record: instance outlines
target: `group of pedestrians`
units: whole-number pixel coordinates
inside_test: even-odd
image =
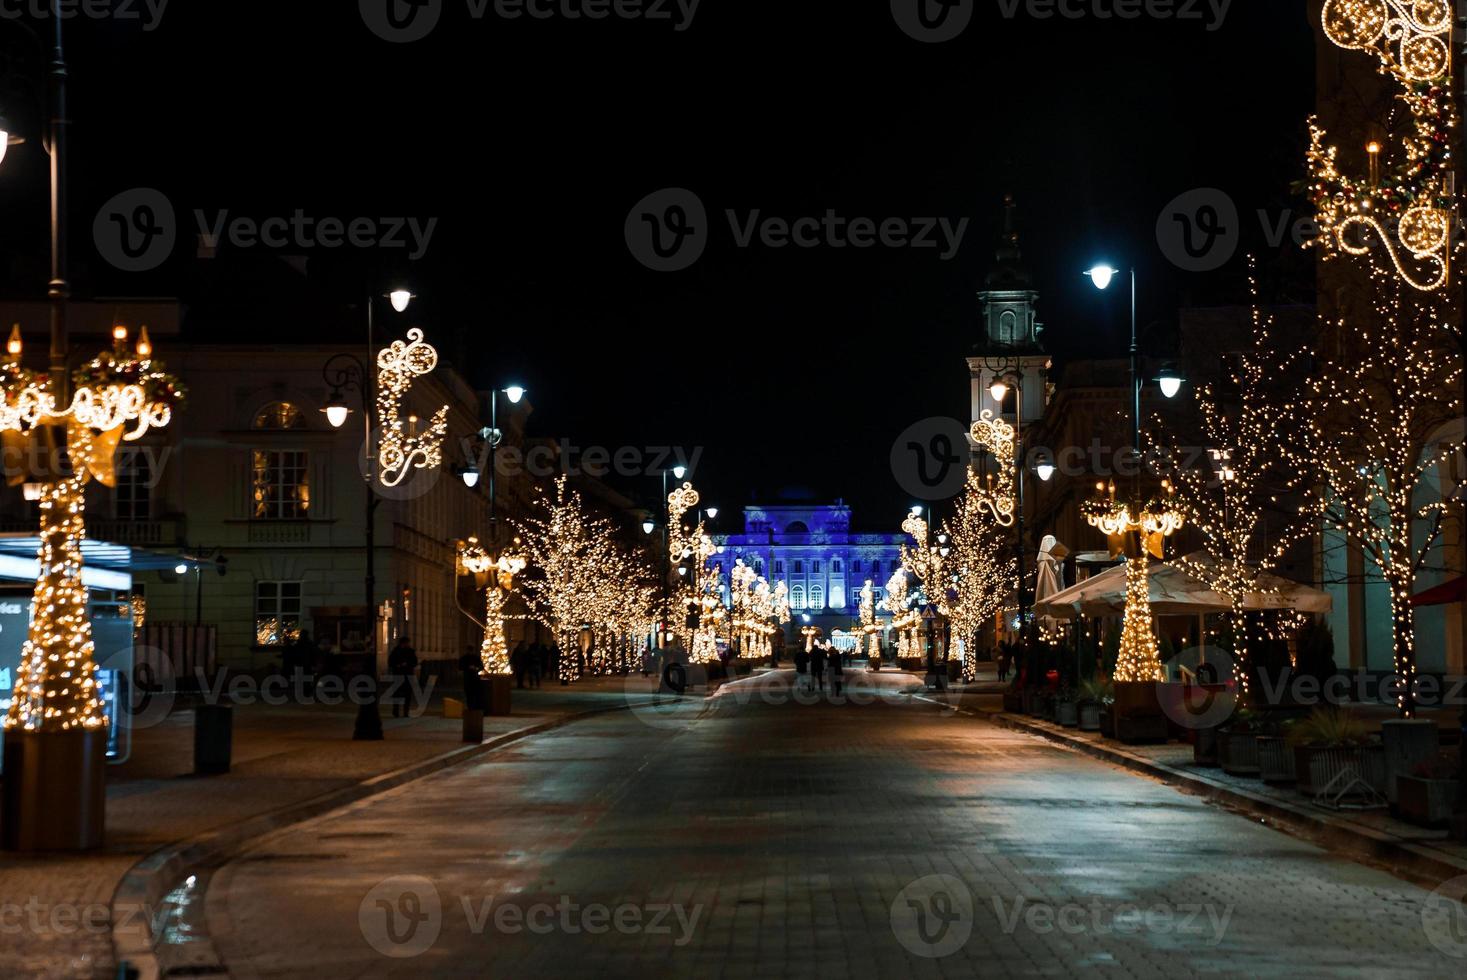
[[[843,653],[828,643],[818,643],[809,651],[798,649],[794,658],[798,685],[803,689],[825,691],[826,673],[829,673],[832,694],[839,696],[843,692],[844,672]]]
[[[510,654],[511,670],[516,679],[516,688],[523,689],[527,687],[540,688],[544,677],[550,673],[558,659],[558,650],[537,641],[532,645],[521,640]]]

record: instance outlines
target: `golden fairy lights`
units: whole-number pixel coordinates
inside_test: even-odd
[[[31,625],[23,648],[12,700],[3,724],[7,730],[56,731],[104,728],[107,722],[98,693],[87,589],[82,583],[82,542],[85,537],[85,485],[94,477],[107,486],[116,486],[114,459],[118,444],[167,425],[183,393],[182,385],[152,361],[152,346],[145,327],[133,352],[126,349],[127,328],[114,329],[114,348],[78,368],[72,375],[73,396],[67,408],[60,408],[54,382],[21,366],[23,347],[18,328],[12,332],[0,370],[0,430],[8,447],[51,426],[68,451],[72,472],[44,473],[39,502],[41,523],[38,556],[40,572],[33,592]]]
[[[867,579],[860,592],[859,605],[859,616],[862,633],[867,637],[867,655],[872,660],[879,660],[881,655],[880,638],[881,628],[876,615],[873,582]]]
[[[988,452],[993,460],[993,472],[975,501],[979,509],[987,513],[1001,526],[1008,527],[1014,525],[1017,496],[1015,492],[1014,475],[1016,451],[1016,429],[1000,416],[996,418],[991,410],[985,410],[971,428],[970,436],[975,444]]]
[[[1118,682],[1151,682],[1164,680],[1164,671],[1160,661],[1158,643],[1155,635],[1149,600],[1149,556],[1143,551],[1138,557],[1128,560],[1126,567],[1127,588],[1124,621],[1113,679]]]
[[[1327,0],[1322,17],[1325,34],[1341,48],[1373,52],[1379,59],[1382,73],[1394,79],[1401,89],[1398,100],[1411,116],[1387,167],[1381,158],[1386,148],[1377,140],[1366,147],[1369,172],[1364,181],[1347,176],[1338,165],[1338,147],[1327,143],[1328,135],[1315,119],[1310,119],[1311,145],[1308,154],[1311,189],[1321,233],[1314,243],[1327,260],[1339,253],[1372,257],[1375,246],[1383,251],[1396,275],[1417,291],[1432,292],[1449,286],[1453,261],[1451,233],[1457,210],[1452,150],[1458,121],[1450,43],[1453,14],[1451,0]]]
[[[531,517],[517,525],[526,550],[525,565],[536,573],[526,576],[520,590],[530,604],[533,616],[555,634],[560,651],[559,679],[566,684],[578,679],[583,671],[578,657],[583,631],[589,632],[590,648],[585,654],[585,671],[592,674],[607,674],[627,669],[631,638],[650,633],[657,616],[656,591],[647,556],[623,543],[610,522],[593,514],[561,476],[552,493],[541,493]]]
[[[447,432],[448,405],[440,409],[421,433],[408,431],[401,416],[404,399],[416,379],[432,372],[438,364],[438,353],[432,345],[425,343],[422,329],[413,328],[408,331],[408,342],[396,341],[378,354],[377,397],[378,422],[381,430],[378,463],[379,479],[385,487],[396,487],[415,469],[435,468],[441,464],[441,447]],[[410,417],[406,425],[415,425],[416,417]]]
[[[457,561],[459,573],[487,578],[485,631],[481,647],[481,662],[484,676],[511,674],[511,668],[505,627],[507,616],[505,610],[515,579],[527,566],[527,560],[520,552],[521,540],[515,539],[514,544],[505,550],[497,560],[491,557],[475,537],[458,544]]]

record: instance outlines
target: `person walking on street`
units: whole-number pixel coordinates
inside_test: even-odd
[[[814,649],[811,660],[811,671],[815,688],[820,691],[824,691],[824,676],[827,658],[826,650],[821,646],[817,645]]]
[[[840,696],[843,691],[843,653],[832,647],[829,658],[829,667],[831,678],[831,688],[833,696]]]
[[[794,661],[796,672],[796,690],[803,690],[808,686],[810,661],[810,654],[801,647],[794,656]]]
[[[519,641],[510,655],[511,670],[515,678],[517,689],[524,689],[526,677],[529,672],[529,649],[524,641]]]
[[[394,689],[390,699],[393,706],[393,717],[410,717],[410,712],[408,700],[411,689],[411,680],[416,674],[419,664],[419,659],[408,637],[405,635],[400,637],[396,645],[389,653],[387,663],[389,676],[395,678]]]

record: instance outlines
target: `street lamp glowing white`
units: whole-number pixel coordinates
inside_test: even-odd
[[[719,508],[715,507],[711,507],[706,509],[705,513],[709,519],[717,519],[719,512]]]
[[[924,506],[919,504],[920,505],[913,505],[910,510],[910,514],[915,517],[921,517],[924,510]]]
[[[345,402],[343,393],[339,387],[333,392],[329,401],[321,410],[325,415],[330,425],[334,428],[341,428],[346,422],[351,411]]]
[[[650,517],[645,518],[641,525],[645,534],[650,535],[656,530],[656,523],[654,519]]]
[[[681,480],[687,475],[687,467],[680,465],[673,467],[672,473],[676,479]]]
[[[512,405],[518,405],[526,394],[526,389],[520,386],[511,386],[504,389],[504,393]]]
[[[1006,379],[1002,377],[996,377],[990,386],[989,391],[994,402],[1001,405],[1007,396],[1009,389],[1009,385]]]
[[[1035,468],[1037,474],[1042,481],[1047,483],[1051,480],[1056,471],[1056,466],[1047,459],[1038,463]]]
[[[1184,381],[1181,375],[1173,368],[1169,366],[1162,369],[1157,380],[1163,395],[1168,399],[1174,399],[1180,391]]]
[[[1087,271],[1085,275],[1091,278],[1097,289],[1104,290],[1108,288],[1120,271],[1104,264],[1098,265]]]
[[[476,488],[480,480],[480,472],[471,466],[462,470],[461,477],[466,487],[470,489]]]
[[[181,563],[175,566],[174,572],[179,575],[183,575],[187,573],[189,567],[185,564]]]
[[[396,289],[388,294],[390,300],[393,307],[396,312],[401,313],[405,312],[413,299],[415,298],[409,290],[405,289]]]

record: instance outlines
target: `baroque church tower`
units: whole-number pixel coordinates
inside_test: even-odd
[[[1051,362],[1040,341],[1044,326],[1037,320],[1036,307],[1039,295],[1033,288],[1027,269],[1023,265],[1016,220],[1016,205],[1012,194],[1004,199],[1003,231],[1000,236],[994,265],[987,276],[984,289],[977,294],[984,333],[967,360],[971,378],[972,420],[977,420],[986,409],[1014,421],[1016,407],[1022,409],[1018,422],[1025,426],[1041,417],[1047,404],[1047,372]],[[1022,380],[1020,392],[1009,391],[1001,405],[995,401],[990,390],[994,380],[1001,376],[1014,376]]]

